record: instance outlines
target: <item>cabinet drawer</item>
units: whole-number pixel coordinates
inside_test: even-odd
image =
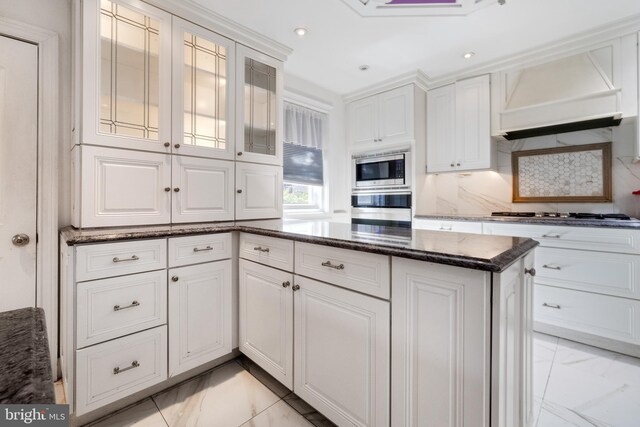
[[[166,325],[111,341],[96,345],[76,352],[77,369],[76,374],[76,415],[81,415],[154,385],[167,379],[167,334]]]
[[[596,294],[541,285],[534,285],[534,321],[539,322],[629,343],[640,344],[640,301],[629,299]]]
[[[640,286],[638,273],[640,269],[640,257],[635,255],[550,248],[545,247],[536,250],[536,283],[540,283],[560,287],[632,298],[640,299]]]
[[[76,250],[76,281],[83,281],[162,269],[166,268],[166,239],[135,241],[78,246]]]
[[[290,240],[275,238],[245,233],[241,233],[240,238],[240,242],[239,257],[287,271],[293,271],[294,243]]]
[[[471,233],[482,234],[482,222],[453,221],[425,219],[415,218],[412,226],[417,229],[433,230],[438,231],[446,231],[466,233]]]
[[[168,239],[169,267],[174,267],[207,262],[231,258],[232,254],[230,233],[218,234],[172,238]]]
[[[640,253],[640,230],[581,227],[568,227],[548,225],[508,224],[499,224],[491,222],[485,222],[483,226],[484,234],[528,237],[540,242],[541,246],[571,249],[591,250],[605,252],[634,253]]]
[[[76,307],[77,313],[76,346],[80,348],[167,323],[167,279],[166,270],[157,271],[80,283],[77,286],[77,294]]]
[[[339,286],[386,299],[390,298],[390,260],[388,256],[359,252],[353,250],[303,243],[295,243],[295,273],[301,275],[335,284]]]

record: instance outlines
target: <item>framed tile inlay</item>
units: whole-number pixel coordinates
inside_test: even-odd
[[[612,175],[611,171],[612,161],[611,142],[604,143],[512,152],[513,184],[513,202],[612,202]]]

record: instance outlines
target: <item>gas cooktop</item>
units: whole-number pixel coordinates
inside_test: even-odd
[[[597,213],[581,213],[559,212],[492,212],[491,216],[500,217],[525,218],[539,218],[550,219],[554,218],[563,219],[571,218],[580,219],[617,220],[630,220],[630,217],[624,214],[616,213],[601,214]]]

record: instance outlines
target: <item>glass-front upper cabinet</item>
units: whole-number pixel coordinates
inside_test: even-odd
[[[80,111],[82,118],[82,143],[171,153],[171,15],[140,1],[132,0],[83,0],[82,5],[82,104]]]
[[[235,42],[174,16],[173,21],[173,96],[172,104],[173,112],[173,152],[179,154],[233,160],[235,155],[234,136],[234,128],[235,48]]]
[[[238,77],[236,97],[236,115],[237,123],[236,142],[236,160],[266,164],[282,165],[282,118],[283,114],[282,93],[282,81],[283,67],[282,62],[241,45],[237,45],[237,55],[236,66]]]

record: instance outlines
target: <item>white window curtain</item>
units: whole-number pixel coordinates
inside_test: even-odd
[[[325,136],[327,130],[328,116],[323,113],[291,103],[284,102],[284,142],[286,143],[305,146],[310,148],[323,149]]]

